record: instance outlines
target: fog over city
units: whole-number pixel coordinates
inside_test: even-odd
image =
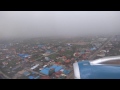
[[[116,34],[120,33],[120,12],[116,11],[1,11],[0,14],[0,37],[1,39],[16,38],[26,38],[45,37],[74,37],[78,36],[95,35],[103,35],[101,34],[109,35]]]
[[[120,24],[120,11],[0,11],[0,79],[120,79]]]

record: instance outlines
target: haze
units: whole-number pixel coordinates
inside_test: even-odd
[[[44,37],[72,37],[90,35],[98,35],[103,34],[107,35],[118,34],[120,33],[120,24],[119,26],[120,20],[120,12],[116,11],[1,11],[0,14],[0,37],[1,39],[10,38],[25,38]]]

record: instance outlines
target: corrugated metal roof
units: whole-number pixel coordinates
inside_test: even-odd
[[[47,67],[41,70],[40,72],[46,75],[49,75],[49,70],[51,69],[55,69],[55,72],[61,71],[60,70],[64,67],[60,66],[54,65],[49,68]]]
[[[62,68],[62,66],[57,66],[59,67],[55,68],[55,72],[57,72],[61,70]]]
[[[49,72],[50,68],[45,68],[40,71],[40,72],[46,75],[49,75]]]

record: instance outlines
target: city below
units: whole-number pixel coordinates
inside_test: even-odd
[[[78,62],[86,60],[91,61],[100,58],[112,56],[116,56],[120,55],[120,35],[110,36],[106,36],[102,35],[104,36],[91,36],[87,37],[67,38],[37,38],[21,40],[1,40],[0,43],[0,78],[3,79],[74,79],[74,73],[73,64],[76,62]],[[109,63],[116,64],[120,64],[118,60],[118,62],[116,62],[113,61]]]

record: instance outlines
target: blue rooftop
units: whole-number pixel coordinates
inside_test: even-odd
[[[61,70],[62,68],[62,66],[59,66],[55,68],[55,72],[57,72]]]
[[[34,79],[34,76],[29,76],[28,78],[30,79]]]
[[[57,66],[58,65],[54,65],[49,68],[52,69],[53,68],[54,70]]]
[[[60,66],[54,65],[49,68],[48,67],[44,68],[39,72],[42,73],[46,75],[49,75],[49,70],[51,69],[55,69],[55,72],[61,71],[60,70],[64,67]]]
[[[49,68],[52,69],[52,68],[56,70],[54,71],[57,72],[61,70],[62,68],[62,66],[54,65]]]
[[[46,75],[49,75],[49,72],[50,68],[44,68],[39,72],[44,74]]]
[[[29,56],[28,54],[18,54],[18,56],[22,57],[20,58],[25,58]]]
[[[89,49],[92,51],[97,49],[94,47]]]
[[[70,70],[64,70],[63,73],[67,75],[70,73]]]

